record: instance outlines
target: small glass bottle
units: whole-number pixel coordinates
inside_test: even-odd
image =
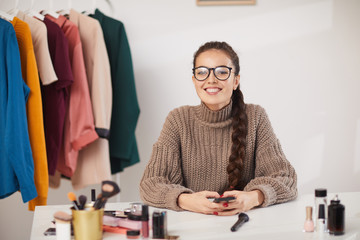
[[[318,223],[319,209],[320,204],[324,205],[324,210],[325,216],[324,214],[325,228],[325,232],[327,229],[327,193],[327,189],[321,188],[317,188],[319,189],[315,189],[315,208],[314,215],[315,213],[316,224]]]
[[[331,203],[328,208],[328,229],[330,234],[336,235],[340,235],[344,234],[345,218],[345,206],[341,204],[337,194],[333,200],[331,200]]]
[[[306,209],[306,219],[304,225],[304,231],[307,232],[313,232],[314,230],[314,223],[312,219],[312,208],[311,206],[307,206]]]
[[[325,206],[324,204],[320,204],[318,210],[319,208],[318,215],[316,223],[316,230],[319,234],[320,233],[326,232],[326,228],[325,215]]]

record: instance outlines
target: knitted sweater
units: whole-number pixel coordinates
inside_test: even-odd
[[[178,211],[184,210],[178,206],[177,201],[180,194],[207,190],[217,192],[221,194],[229,188],[227,169],[232,144],[231,137],[232,129],[231,104],[218,111],[212,111],[203,103],[197,106],[185,106],[177,108],[170,112],[165,122],[158,141],[154,144],[151,158],[147,165],[140,183],[140,194],[143,201],[147,204],[161,208],[167,208]],[[294,169],[286,158],[281,148],[279,141],[274,133],[267,115],[264,109],[258,105],[246,104],[246,111],[248,118],[248,134],[246,140],[246,146],[244,164],[241,179],[247,185],[241,186],[244,191],[260,190],[264,195],[264,201],[261,206],[266,206],[291,200],[297,197],[297,176]]]

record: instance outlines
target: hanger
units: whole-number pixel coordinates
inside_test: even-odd
[[[4,19],[8,21],[12,21],[13,19],[15,17],[7,13],[0,10],[0,18]]]
[[[13,16],[14,17],[16,16],[19,10],[18,7],[19,0],[16,0],[14,1],[15,5],[14,3],[14,8],[11,9],[7,12],[8,14]]]
[[[82,12],[83,14],[88,15],[93,14],[95,13],[96,5],[96,0],[92,0],[92,8],[90,10],[86,10]],[[108,5],[110,9],[111,15],[115,14],[114,13],[114,11],[112,10],[114,10],[113,6],[111,2],[111,0],[105,0],[105,1]]]
[[[53,7],[53,0],[49,0],[49,8],[50,9],[41,11],[41,14],[45,16],[46,15],[48,14],[49,15],[55,18],[58,18],[59,16],[58,12],[57,14],[53,9],[52,11]]]
[[[92,4],[90,10],[85,10],[81,13],[87,15],[93,14],[95,13],[96,5],[96,0],[92,0]]]
[[[31,0],[30,6],[29,9],[24,12],[26,14],[32,17],[34,17],[42,21],[44,20],[44,16],[37,12],[33,9],[34,1],[35,0]]]
[[[0,18],[4,19],[8,21],[12,21],[16,15],[19,10],[17,8],[18,4],[18,0],[15,0],[15,4],[13,9],[12,9],[7,12],[1,11],[0,9]]]
[[[68,0],[68,7],[69,8],[60,10],[56,13],[59,13],[61,15],[66,16],[70,14],[70,10],[72,7],[72,0]]]

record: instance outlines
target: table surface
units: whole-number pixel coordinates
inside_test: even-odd
[[[250,220],[246,223],[236,232],[231,232],[230,228],[237,221],[237,216],[219,216],[199,214],[185,211],[181,212],[166,210],[168,215],[168,235],[179,235],[181,240],[200,239],[208,240],[215,239],[252,239],[256,240],[263,239],[289,239],[293,240],[298,239],[334,239],[338,240],[349,239],[360,239],[360,192],[347,192],[338,194],[342,204],[345,205],[345,234],[340,236],[333,236],[326,233],[321,235],[317,232],[309,233],[302,232],[306,214],[305,207],[314,205],[314,196],[311,194],[300,196],[296,200],[286,203],[271,206],[264,208],[257,208],[247,212]],[[53,214],[57,211],[63,211],[71,213],[70,209],[71,205],[50,205],[46,206],[37,206],[34,215],[31,234],[31,240],[51,240],[56,239],[56,236],[44,236],[44,231],[50,226],[53,219]],[[105,210],[122,210],[129,207],[130,202],[122,202],[118,203],[107,203]],[[126,239],[126,235],[104,232],[103,239]],[[335,194],[328,194],[328,202],[334,198]],[[149,207],[150,215],[156,208]]]

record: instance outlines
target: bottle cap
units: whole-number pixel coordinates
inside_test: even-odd
[[[315,197],[326,197],[327,195],[327,189],[321,188],[317,189],[315,189]]]
[[[339,199],[337,194],[336,194],[334,199],[331,200],[331,204],[339,204],[340,203],[340,199]]]
[[[324,204],[320,204],[319,206],[318,219],[325,219],[325,205]]]
[[[144,205],[146,204],[142,205],[142,220],[144,221],[148,221],[149,219],[149,214],[148,205]]]
[[[312,220],[312,206],[306,206],[306,219],[308,220]]]

